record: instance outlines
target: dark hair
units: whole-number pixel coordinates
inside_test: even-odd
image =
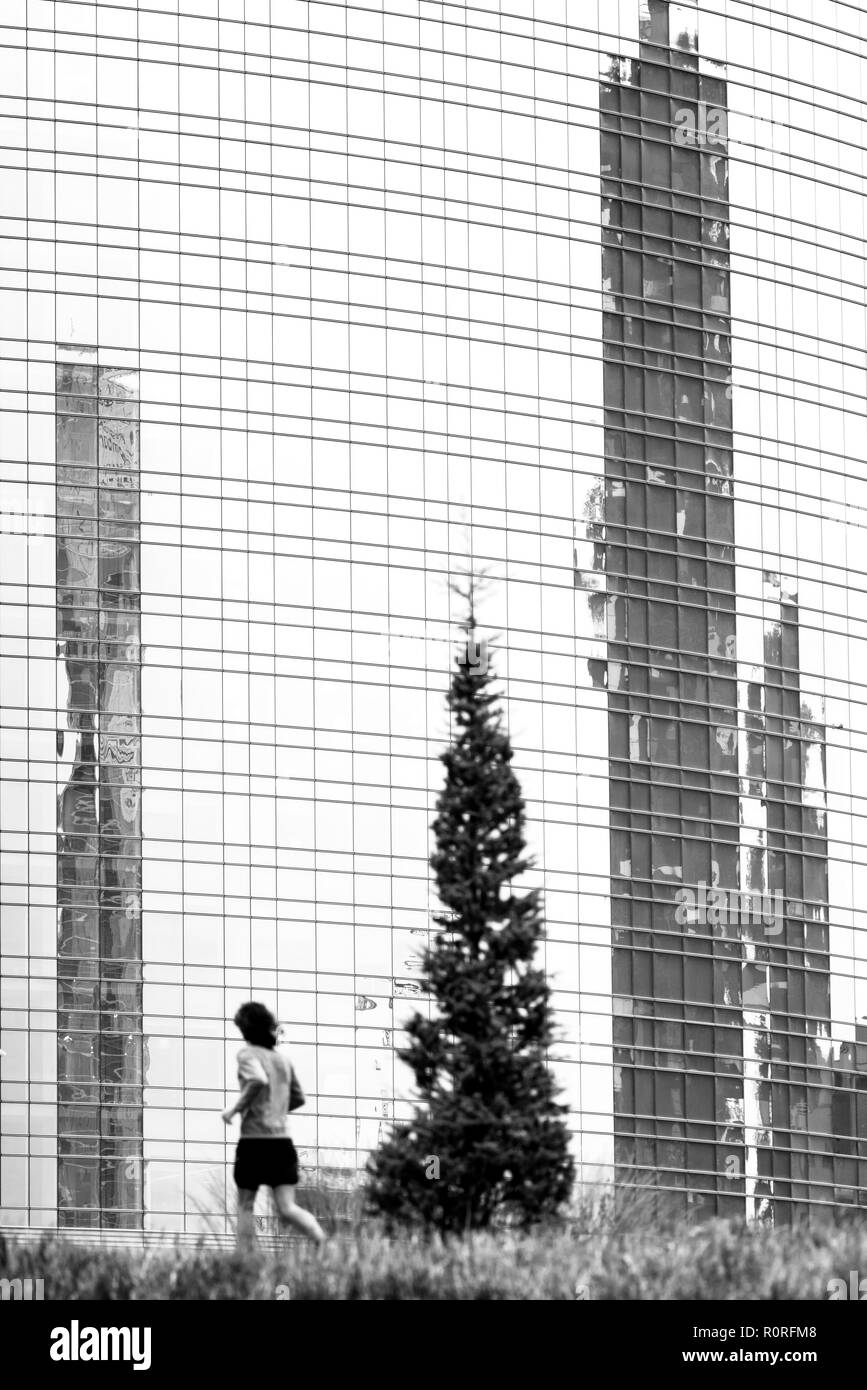
[[[250,1001],[241,1006],[234,1017],[234,1022],[248,1043],[274,1049],[276,1040],[277,1020],[271,1012],[264,1004]]]

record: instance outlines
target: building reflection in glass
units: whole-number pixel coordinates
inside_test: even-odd
[[[58,802],[58,1223],[62,1226],[136,1227],[142,1220],[141,837],[139,486],[139,408],[134,374],[98,364],[95,354],[77,350],[57,366],[57,651],[66,676],[67,727],[57,732],[62,784]]]
[[[736,644],[737,577],[734,518],[726,82],[718,65],[698,57],[697,39],[680,9],[652,0],[642,11],[640,57],[611,59],[601,85],[606,473],[604,544],[597,544],[594,565],[600,581],[589,599],[608,628],[608,660],[590,673],[608,688],[611,759],[616,1178],[621,1184],[650,1183],[683,1210],[789,1223],[810,1209],[864,1202],[864,1172],[856,1173],[860,1088],[858,1043],[832,1043],[825,742],[822,711],[801,694],[798,604],[792,586],[766,573],[764,649],[758,665],[747,666]],[[682,908],[682,889],[701,884],[726,912]]]

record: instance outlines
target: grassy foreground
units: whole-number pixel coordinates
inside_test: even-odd
[[[577,1234],[562,1230],[525,1236],[501,1232],[446,1242],[419,1238],[395,1242],[374,1231],[334,1239],[322,1254],[295,1245],[280,1255],[264,1251],[243,1259],[202,1244],[192,1249],[168,1246],[144,1250],[84,1247],[50,1236],[27,1246],[0,1237],[0,1278],[43,1278],[46,1300],[276,1300],[567,1300],[582,1299],[651,1300],[826,1300],[831,1278],[849,1280],[850,1271],[867,1271],[867,1226],[829,1227],[812,1231],[745,1228],[718,1222],[672,1232]]]

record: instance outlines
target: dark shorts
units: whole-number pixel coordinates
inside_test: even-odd
[[[238,1142],[234,1167],[234,1179],[238,1188],[254,1192],[259,1186],[276,1187],[287,1185],[294,1186],[298,1184],[298,1161],[296,1149],[290,1138],[241,1138]]]

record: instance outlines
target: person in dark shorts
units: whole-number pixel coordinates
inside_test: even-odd
[[[259,1185],[271,1187],[277,1213],[283,1227],[298,1229],[321,1246],[326,1237],[314,1216],[295,1202],[295,1189],[298,1182],[297,1152],[288,1133],[287,1114],[304,1103],[304,1096],[289,1060],[276,1050],[278,1022],[262,1003],[248,1002],[239,1009],[233,1021],[246,1041],[238,1054],[239,1097],[221,1116],[228,1126],[236,1114],[242,1114],[241,1133],[236,1152],[234,1176],[238,1192],[237,1238],[239,1250],[255,1243],[254,1203]]]

